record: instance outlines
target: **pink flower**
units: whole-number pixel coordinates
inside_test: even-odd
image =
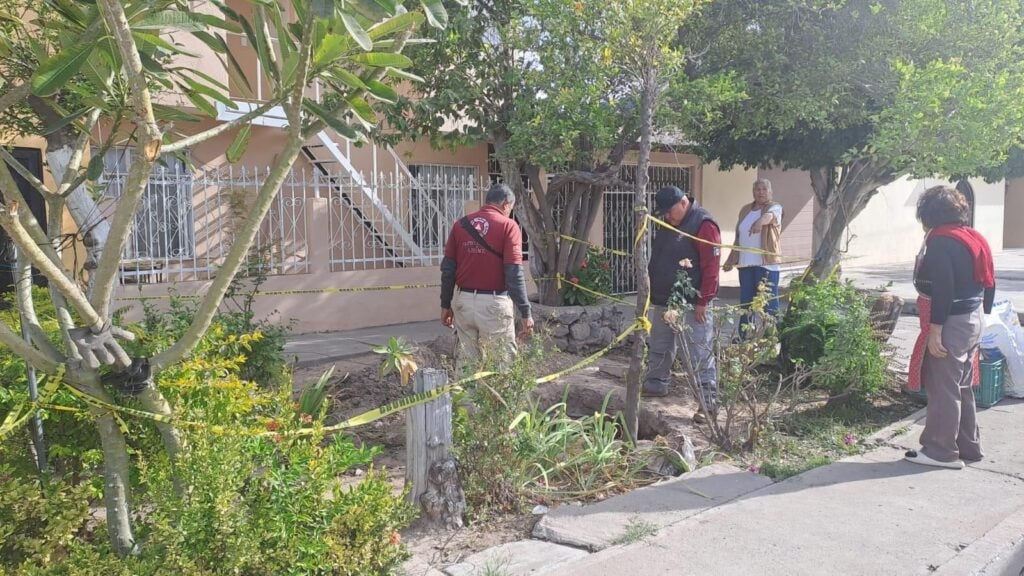
[[[601,268],[606,270],[610,268],[610,264],[607,262],[602,262],[601,264]]]
[[[579,278],[575,276],[574,276],[569,280],[573,283],[579,283]]]
[[[847,445],[853,445],[857,443],[857,438],[855,435],[851,434],[846,434],[843,439],[844,444]]]
[[[588,261],[586,260],[585,260],[581,262],[580,267],[582,269],[586,269],[588,265]]]
[[[679,261],[679,266],[685,269],[689,269],[694,267],[691,260],[687,258],[688,259],[683,259]]]
[[[274,431],[278,430],[279,426],[279,423],[273,420],[269,420],[266,424],[266,429],[269,431]]]
[[[756,474],[760,474],[760,467],[755,465],[751,465],[748,469],[749,472]]]

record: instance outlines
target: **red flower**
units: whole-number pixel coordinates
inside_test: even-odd
[[[401,543],[401,536],[399,532],[395,531],[390,534],[389,540],[391,545],[396,546]]]
[[[278,430],[279,426],[278,422],[274,420],[269,420],[266,424],[266,429],[269,431],[274,431]]]
[[[610,264],[607,262],[602,262],[601,264],[601,268],[606,270],[610,268]]]
[[[575,276],[574,276],[569,280],[573,283],[578,284],[579,282],[579,278]]]
[[[585,260],[581,262],[580,267],[582,269],[586,269],[588,265],[588,261],[586,260]]]

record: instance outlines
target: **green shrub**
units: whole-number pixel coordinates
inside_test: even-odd
[[[843,283],[833,276],[821,281],[797,283],[790,292],[790,305],[782,321],[780,339],[782,344],[783,362],[790,368],[797,363],[816,368],[813,383],[835,395],[848,392],[862,395],[877,392],[886,382],[886,363],[882,353],[882,344],[876,339],[870,320],[870,310],[867,298],[848,281]]]
[[[51,452],[65,451],[78,465],[75,471],[42,483],[35,476],[23,430],[0,445],[0,573],[60,575],[217,575],[224,574],[365,575],[389,574],[407,557],[397,532],[414,514],[401,495],[395,493],[386,476],[370,468],[373,453],[340,434],[327,439],[322,431],[325,410],[310,415],[292,401],[292,383],[277,384],[269,377],[258,384],[246,378],[247,368],[269,375],[284,365],[278,345],[265,348],[267,364],[252,365],[250,357],[267,339],[260,326],[244,311],[218,314],[190,358],[157,375],[156,382],[176,410],[184,447],[172,464],[151,421],[124,416],[133,467],[132,482],[138,555],[117,559],[107,542],[105,525],[89,517],[89,509],[102,509],[100,460],[93,423],[85,412],[47,411],[47,442],[64,437],[63,424],[81,435],[51,446]],[[180,299],[172,299],[168,310],[161,312],[147,306],[145,320],[134,329],[140,338],[130,346],[132,355],[151,355],[169,346],[192,321],[192,308]],[[22,380],[3,383],[0,418],[25,396],[23,366],[5,350],[0,351],[0,371]],[[357,466],[370,471],[349,486],[342,486],[343,474]],[[83,408],[73,396],[58,401],[72,408]],[[132,406],[128,397],[118,400]]]
[[[571,284],[564,284],[563,289],[563,302],[567,305],[589,305],[597,303],[599,298],[594,292],[601,294],[610,294],[612,288],[610,262],[604,250],[596,248],[589,248],[586,256],[577,270],[576,269],[568,279],[591,291],[584,290]]]

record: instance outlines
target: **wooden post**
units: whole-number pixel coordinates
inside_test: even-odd
[[[409,487],[408,498],[411,503],[420,505],[428,522],[448,528],[462,528],[463,522],[462,517],[465,511],[465,498],[459,481],[456,460],[448,453],[452,442],[452,409],[450,395],[446,394],[430,402],[413,407],[407,413],[407,457],[406,482]],[[433,390],[447,384],[447,375],[443,370],[424,368],[415,373],[413,379],[414,392],[418,393]]]

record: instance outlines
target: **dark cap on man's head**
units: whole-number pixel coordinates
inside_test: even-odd
[[[657,191],[655,198],[655,215],[662,215],[683,199],[685,195],[681,189],[675,186],[666,186]]]

